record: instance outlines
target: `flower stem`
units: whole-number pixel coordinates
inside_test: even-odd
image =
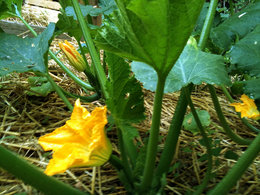
[[[156,89],[154,103],[152,119],[152,125],[150,130],[150,134],[147,147],[146,159],[145,160],[144,170],[142,182],[140,188],[140,190],[146,192],[144,191],[148,190],[151,184],[152,183],[154,170],[156,157],[157,153],[157,148],[159,135],[160,123],[162,106],[162,102],[163,98],[166,76],[158,74],[157,73],[158,77],[157,87]]]
[[[222,126],[229,138],[235,142],[242,145],[249,145],[251,142],[252,141],[248,139],[244,139],[239,136],[232,131],[227,122],[224,116],[219,103],[214,86],[208,84],[208,85],[210,92],[213,103],[219,119]]]
[[[101,65],[101,63],[97,52],[92,39],[91,36],[89,28],[86,23],[83,15],[79,6],[79,4],[77,0],[72,0],[73,7],[82,30],[83,36],[89,49],[90,55],[92,59],[93,64],[95,69],[96,75],[99,81],[101,88],[103,94],[106,100],[108,98],[108,94],[106,90],[105,85],[107,79],[104,71]]]
[[[185,90],[186,98],[188,102],[190,108],[196,123],[200,132],[202,136],[207,150],[208,156],[208,163],[207,170],[202,183],[199,187],[194,193],[193,195],[201,195],[204,189],[207,185],[209,181],[211,176],[212,164],[213,162],[212,157],[211,144],[209,138],[208,138],[204,128],[196,111],[190,96],[190,92],[189,89],[185,88],[184,88]]]
[[[1,167],[18,178],[22,180],[27,184],[31,185],[45,194],[58,194],[71,195],[69,194],[78,195],[82,195],[86,194],[59,181],[53,177],[50,177],[46,175],[38,168],[28,163],[24,160],[20,158],[16,155],[3,147],[0,144],[0,167]]]
[[[85,82],[83,81],[79,78],[66,67],[57,57],[51,50],[49,50],[49,54],[54,60],[62,69],[70,78],[78,84],[86,89],[93,91],[94,89],[94,88]]]
[[[184,88],[183,88],[179,97],[178,101],[169,129],[167,137],[165,142],[163,151],[156,171],[156,175],[159,179],[165,173],[167,173],[170,167],[171,162],[174,156],[176,151],[176,147],[178,140],[180,132],[188,104],[187,100],[185,97],[185,93]]]
[[[250,165],[260,152],[260,134],[257,135],[257,136],[238,160],[237,162],[230,170],[227,174],[220,182],[209,194],[210,195],[214,195],[227,194],[232,187],[233,187]]]
[[[52,86],[55,90],[59,96],[63,101],[69,109],[71,111],[73,111],[73,107],[72,105],[66,97],[60,87],[56,84],[48,73],[44,75],[46,76],[46,77],[51,84]]]
[[[96,93],[92,95],[86,96],[81,96],[77,94],[71,93],[60,87],[60,88],[66,96],[71,97],[76,99],[79,98],[84,102],[92,102],[97,100],[101,97]]]

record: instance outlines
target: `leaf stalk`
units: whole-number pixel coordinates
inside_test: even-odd
[[[153,111],[152,120],[152,125],[150,130],[150,134],[147,147],[146,159],[145,160],[144,170],[142,182],[140,187],[141,191],[146,191],[151,185],[153,179],[153,175],[155,166],[155,162],[157,153],[158,140],[159,136],[160,124],[161,117],[162,103],[166,78],[166,76],[164,75],[157,74],[158,76],[158,80],[155,94]]]

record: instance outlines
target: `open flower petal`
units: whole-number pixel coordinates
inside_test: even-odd
[[[260,117],[260,113],[257,109],[257,107],[254,102],[254,100],[249,98],[247,95],[243,94],[240,99],[244,103],[233,103],[229,105],[236,107],[235,108],[236,112],[241,112],[241,116],[242,118],[245,117],[254,119],[258,120]]]
[[[50,150],[54,150],[53,157],[49,163],[45,172],[48,175],[52,175],[62,173],[67,169],[71,167],[92,166],[99,166],[105,163],[109,158],[111,154],[112,150],[112,146],[105,133],[104,127],[107,123],[106,112],[106,107],[96,108],[94,110],[90,115],[86,108],[82,107],[78,99],[75,104],[71,119],[67,121],[65,125],[57,129],[53,132],[43,136],[39,138],[39,143],[45,151]]]

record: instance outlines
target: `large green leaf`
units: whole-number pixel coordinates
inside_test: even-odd
[[[12,17],[16,15],[16,8],[13,6],[16,5],[19,12],[21,12],[21,9],[23,0],[0,0],[0,20],[3,19],[7,18],[8,17]]]
[[[29,71],[46,73],[47,54],[49,46],[49,42],[53,35],[55,26],[52,22],[46,30],[35,38],[21,38],[14,35],[10,35],[5,33],[0,33],[0,76],[2,76],[12,72],[25,72]]]
[[[30,90],[28,91],[27,92],[28,95],[42,96],[45,97],[50,93],[53,91],[55,91],[53,87],[46,77],[37,76],[35,77],[30,77],[28,78],[28,82],[30,85]]]
[[[199,127],[198,127],[196,122],[192,113],[191,112],[185,116],[183,123],[184,129],[190,131],[195,134],[199,133]],[[208,127],[210,124],[211,123],[210,116],[209,112],[205,110],[201,110],[200,109],[196,110],[198,116],[200,120],[203,127]]]
[[[144,103],[142,89],[139,82],[135,78],[131,73],[129,64],[125,62],[122,58],[110,53],[107,53],[106,59],[109,69],[109,76],[110,80],[108,81],[106,86],[108,91],[109,97],[106,102],[107,105],[115,122],[115,123],[122,133],[123,143],[124,144],[131,161],[132,165],[135,166],[137,155],[137,151],[135,146],[132,140],[139,135],[137,129],[130,125],[133,123],[138,122],[144,118]]]
[[[184,47],[193,29],[203,4],[203,0],[132,0],[116,0],[120,12],[114,12],[114,14],[101,30],[96,39],[96,43],[101,47],[108,51],[112,52],[132,60],[142,61],[153,67],[156,71],[166,75],[170,70],[174,64]]]
[[[238,38],[242,38],[254,29],[256,25],[260,24],[260,2],[255,2],[257,3],[252,4],[246,8],[235,14],[217,27],[212,30],[210,36],[213,42],[219,47],[225,50],[228,50],[233,42]]]
[[[223,56],[215,55],[211,54],[200,51],[197,46],[194,38],[190,38],[189,41],[175,65],[170,72],[167,78],[165,88],[165,93],[174,92],[179,90],[190,83],[196,84],[200,84],[203,82],[210,84],[214,84],[221,85],[219,84],[230,85],[231,83],[225,68]],[[142,82],[144,87],[150,90],[155,91],[157,80],[156,72],[149,66],[141,62],[134,61],[131,65],[132,70],[135,74],[137,79]]]
[[[244,71],[245,71],[252,76],[256,76],[260,77],[260,25],[258,25],[252,32],[248,34],[242,39],[234,45],[231,49],[230,55],[231,59],[231,63],[236,64],[238,68]]]
[[[112,114],[113,118],[117,120],[128,121],[138,121],[144,118],[144,114],[143,97],[142,89],[140,85],[133,75],[131,75],[130,68],[129,64],[127,63],[121,58],[113,54],[108,53],[106,58],[109,68],[109,76],[110,80],[107,83],[107,90],[109,94],[109,98],[106,102],[108,107]]]

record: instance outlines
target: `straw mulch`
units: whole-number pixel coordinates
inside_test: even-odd
[[[43,169],[45,168],[51,156],[51,152],[44,152],[37,143],[37,139],[42,135],[51,132],[58,127],[64,125],[65,121],[69,119],[70,113],[60,98],[53,92],[46,97],[28,96],[29,85],[27,79],[33,73],[15,73],[4,77],[0,81],[0,144],[13,151],[29,162]],[[188,131],[182,129],[176,155],[173,163],[177,163],[179,166],[169,172],[167,179],[168,182],[165,188],[166,194],[176,194],[181,195],[188,191],[193,191],[192,188],[200,184],[206,171],[206,162],[198,160],[202,155],[206,153],[206,149],[199,144],[200,135],[195,135]],[[100,168],[93,170],[93,168],[74,168],[54,177],[73,186],[83,191],[94,192],[97,194],[126,194],[125,190],[118,179],[116,170],[109,164],[107,163]],[[220,181],[230,168],[236,161],[224,159],[224,154],[227,150],[231,150],[240,155],[245,151],[246,147],[234,143],[227,137],[220,126],[208,91],[205,86],[199,86],[193,93],[193,100],[196,107],[202,109],[207,110],[210,114],[212,122],[207,130],[211,133],[211,137],[214,141],[219,140],[219,145],[221,148],[219,159],[219,164],[214,166],[215,178],[209,183],[209,189]],[[259,180],[260,162],[260,158],[257,158],[229,194],[259,194],[260,190]],[[42,194],[5,171],[0,169],[0,194],[14,194],[24,192],[28,194]],[[218,90],[219,99],[230,126],[233,130],[243,137],[253,138],[255,135],[243,125],[234,111],[230,106],[224,95]],[[160,151],[163,147],[163,142],[167,134],[167,130],[170,124],[178,98],[179,93],[167,94],[164,96],[161,126],[161,141],[159,147]],[[51,74],[57,84],[71,92],[81,95],[85,95],[78,85],[74,84],[70,78],[51,60],[49,65]],[[151,119],[153,103],[154,93],[143,89],[145,96],[146,120],[137,126],[142,138],[146,136],[151,124]],[[118,154],[116,131],[112,130],[108,132],[108,136],[113,144],[113,150],[114,154]],[[96,101],[91,103],[82,103],[90,112],[97,106],[103,105],[103,101]],[[54,40],[52,50],[57,50],[57,46],[58,40]],[[70,99],[71,103],[74,103],[75,99]],[[84,75],[78,75],[84,79]]]

